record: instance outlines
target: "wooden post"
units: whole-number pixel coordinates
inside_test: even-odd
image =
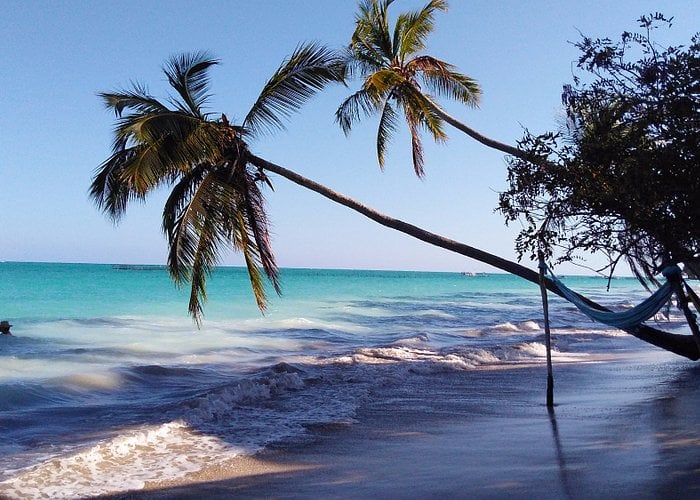
[[[546,265],[544,259],[543,253],[539,252],[539,282],[541,293],[543,306],[546,350],[547,370],[547,384],[546,401],[547,407],[550,411],[554,408],[553,386],[553,376],[551,352],[551,336],[549,320],[548,305],[548,300],[545,276]]]

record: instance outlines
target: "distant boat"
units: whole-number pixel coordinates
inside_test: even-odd
[[[468,271],[464,271],[460,273],[462,274],[461,275],[468,277],[472,277],[485,276],[486,274],[487,273],[480,272],[480,273]]]

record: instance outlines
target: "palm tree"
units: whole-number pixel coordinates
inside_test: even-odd
[[[296,109],[324,84],[341,79],[342,73],[335,55],[320,46],[309,45],[298,48],[270,79],[240,126],[231,125],[224,114],[215,120],[205,112],[209,88],[208,71],[217,61],[204,53],[184,55],[171,59],[164,69],[170,83],[177,93],[172,109],[149,95],[144,86],[136,85],[132,90],[100,94],[105,103],[118,117],[112,154],[95,172],[90,192],[97,205],[117,222],[131,201],[142,200],[158,186],[173,186],[163,212],[163,229],[168,238],[169,249],[168,266],[171,275],[178,285],[191,281],[189,310],[196,321],[200,319],[206,294],[206,280],[219,258],[221,250],[228,246],[243,253],[256,299],[261,310],[265,309],[266,299],[261,267],[276,291],[280,290],[278,270],[270,244],[265,207],[260,183],[270,183],[265,172],[272,172],[353,210],[380,224],[431,244],[483,262],[538,284],[539,275],[526,267],[473,247],[441,236],[381,213],[353,199],[253,154],[246,141],[260,131],[281,128],[283,117]],[[650,343],[691,359],[700,359],[698,347],[688,336],[667,333],[643,325],[630,333]],[[556,284],[547,279],[547,288],[562,296]],[[603,307],[589,301],[593,307]]]
[[[478,105],[480,89],[476,81],[457,72],[455,66],[428,55],[420,55],[426,47],[425,41],[434,28],[434,15],[436,11],[447,11],[447,0],[431,0],[422,10],[399,14],[392,30],[389,24],[388,8],[395,0],[361,0],[356,18],[356,28],[344,55],[347,76],[362,78],[362,88],[346,99],[336,111],[336,119],[346,135],[363,115],[380,114],[376,146],[380,168],[384,167],[384,156],[388,142],[398,127],[399,110],[403,114],[411,134],[414,171],[421,178],[424,174],[423,150],[419,133],[421,128],[428,130],[436,141],[444,141],[447,137],[443,129],[444,121],[487,146],[522,159],[531,159],[531,155],[517,148],[487,137],[456,119],[439,106],[429,91],[440,97],[448,97],[471,107]]]
[[[295,110],[327,83],[342,78],[337,56],[330,50],[313,43],[298,47],[270,79],[240,125],[232,125],[223,113],[217,120],[205,111],[209,95],[208,69],[219,62],[206,53],[186,54],[171,58],[163,69],[176,95],[167,105],[150,95],[143,85],[136,84],[129,90],[99,94],[108,108],[114,111],[117,117],[112,154],[95,172],[90,192],[97,205],[117,222],[132,200],[142,200],[155,189],[164,185],[171,186],[171,191],[164,208],[162,226],[169,243],[168,269],[176,284],[191,282],[189,311],[198,322],[206,295],[206,279],[219,260],[221,250],[228,246],[243,254],[259,309],[264,310],[267,303],[263,272],[278,294],[280,290],[278,269],[270,243],[267,218],[261,184],[269,181],[263,172],[252,164],[247,141],[261,132],[283,128],[283,118]]]

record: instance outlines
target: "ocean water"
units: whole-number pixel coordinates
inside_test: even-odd
[[[273,447],[302,442],[316,426],[353,424],[358,407],[382,388],[384,396],[399,393],[424,379],[438,385],[450,374],[526,364],[545,365],[545,351],[539,288],[510,275],[294,269],[282,270],[283,297],[273,297],[265,316],[256,309],[243,268],[218,268],[210,281],[204,321],[199,329],[187,315],[188,290],[177,290],[162,267],[71,264],[0,263],[0,318],[12,321],[14,337],[0,336],[0,495],[12,498],[77,498],[143,488],[149,481],[181,478],[202,468]],[[564,301],[550,296],[555,363],[580,363],[648,348],[636,339],[589,321]],[[568,277],[567,285],[611,307],[628,307],[648,295],[633,279],[616,279],[606,292],[606,280],[594,277]],[[668,329],[679,328],[677,321],[660,325]]]

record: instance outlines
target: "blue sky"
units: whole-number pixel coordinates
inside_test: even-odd
[[[212,70],[212,112],[225,112],[230,119],[243,117],[267,79],[299,42],[316,40],[336,48],[348,42],[357,3],[353,0],[149,1],[44,1],[4,0],[0,28],[0,208],[0,260],[125,263],[165,263],[166,243],[159,226],[165,192],[156,193],[143,205],[133,205],[118,227],[97,211],[87,195],[93,171],[110,153],[113,118],[102,106],[95,93],[127,87],[131,81],[145,82],[153,95],[164,96],[168,90],[160,67],[169,56],[184,51],[210,50],[223,63]],[[448,111],[493,138],[514,144],[525,127],[536,133],[556,127],[562,85],[570,81],[577,51],[569,42],[579,40],[579,32],[596,37],[617,38],[622,31],[634,29],[639,15],[659,10],[676,18],[672,31],[661,33],[661,40],[687,44],[700,23],[696,1],[592,1],[588,2],[451,0],[449,13],[438,13],[436,31],[429,41],[429,53],[453,64],[480,82],[483,92],[480,109],[464,109],[445,101]],[[418,180],[411,171],[409,139],[403,132],[392,143],[384,173],[378,170],[374,146],[377,120],[365,120],[346,138],[332,119],[339,102],[356,87],[328,89],[288,122],[288,130],[252,143],[254,152],[398,218],[505,257],[514,259],[513,240],[518,227],[505,228],[502,217],[494,212],[499,191],[505,187],[506,169],[503,155],[487,149],[453,130],[446,145],[432,145],[426,137],[426,180]],[[267,194],[277,256],[280,266],[342,268],[471,271],[487,271],[491,268],[391,231],[280,178],[273,178],[276,190]],[[421,8],[426,1],[396,0],[393,11]],[[230,253],[223,263],[238,266],[240,257]]]

